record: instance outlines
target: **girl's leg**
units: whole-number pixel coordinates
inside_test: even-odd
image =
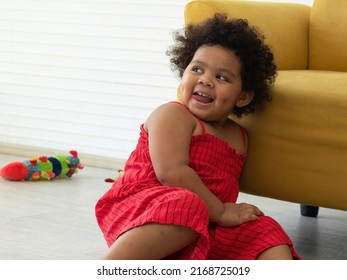
[[[134,228],[120,236],[111,247],[103,259],[134,260],[138,260],[161,259],[170,255],[182,249],[196,240],[199,234],[190,228],[181,226],[156,224],[154,223],[144,225]]]
[[[258,256],[258,260],[291,260],[293,259],[288,245],[277,245],[279,246],[272,247],[268,249],[263,252]]]

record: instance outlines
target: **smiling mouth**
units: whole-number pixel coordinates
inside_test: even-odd
[[[200,92],[194,92],[193,94],[193,98],[199,102],[206,104],[213,102],[214,99],[210,96],[202,93]]]

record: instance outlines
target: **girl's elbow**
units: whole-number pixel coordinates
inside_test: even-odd
[[[172,187],[176,186],[180,186],[180,176],[173,170],[159,170],[161,171],[157,171],[156,174],[158,180],[162,185],[167,186],[172,186]]]

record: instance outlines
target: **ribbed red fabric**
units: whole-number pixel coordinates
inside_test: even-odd
[[[239,226],[227,228],[209,222],[208,210],[203,201],[196,195],[186,189],[162,186],[157,179],[150,159],[148,145],[148,136],[142,125],[140,135],[137,146],[126,163],[123,176],[116,181],[111,188],[96,204],[96,218],[109,247],[120,235],[132,228],[149,223],[172,224],[190,227],[200,234],[198,240],[175,255],[169,257],[180,259],[256,259],[259,254],[265,250],[276,245],[288,244],[291,248],[294,259],[300,258],[293,249],[291,241],[279,224],[270,217],[263,216],[257,221],[245,223]],[[208,188],[223,202],[236,202],[239,190],[238,180],[247,154],[236,154],[234,149],[225,142],[210,134],[192,136],[190,148],[190,165],[199,175]]]

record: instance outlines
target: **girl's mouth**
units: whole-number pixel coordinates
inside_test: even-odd
[[[200,92],[194,92],[193,95],[193,99],[197,100],[199,102],[206,104],[213,102],[213,98],[208,95],[205,94]]]

